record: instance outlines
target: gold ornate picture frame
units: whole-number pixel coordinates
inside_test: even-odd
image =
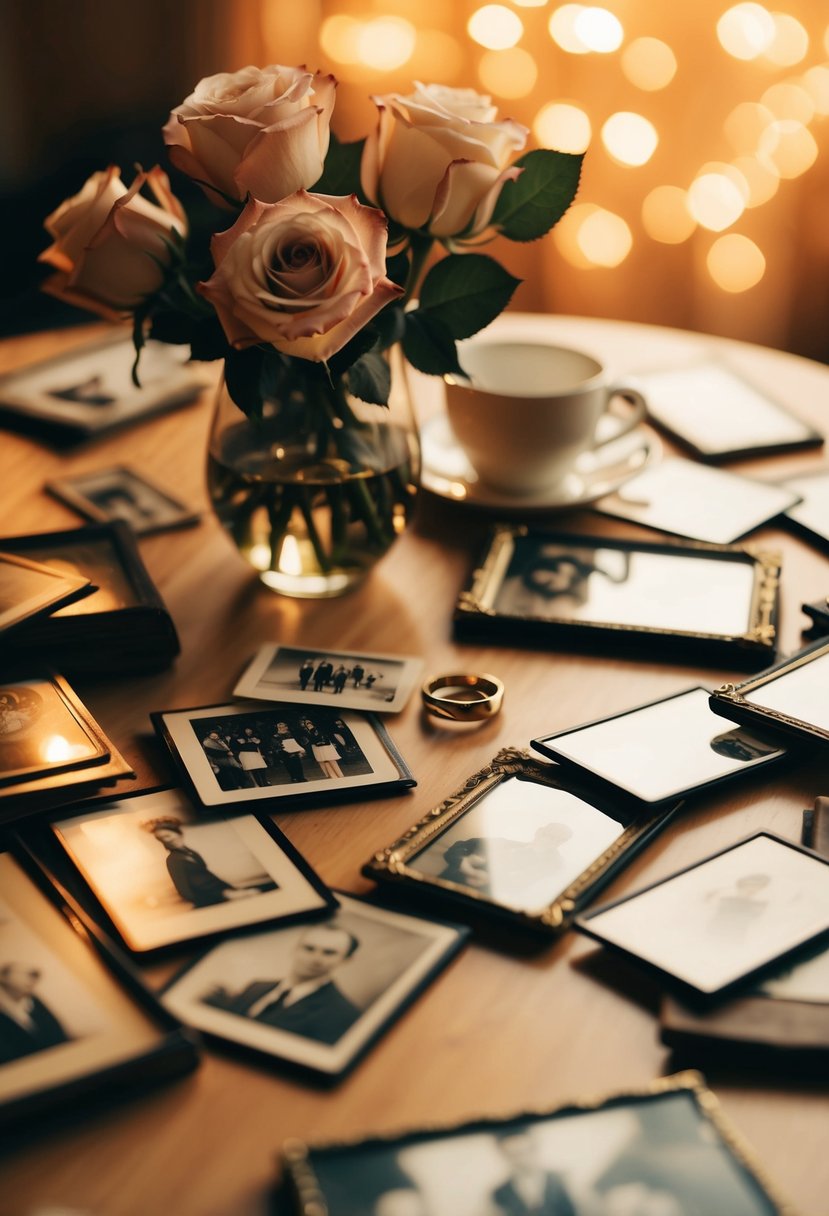
[[[797,738],[803,742],[829,744],[829,640],[824,638],[738,686],[727,682],[711,694],[710,705],[714,712],[737,723],[757,726],[774,734]]]

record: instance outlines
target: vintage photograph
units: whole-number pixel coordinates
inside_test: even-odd
[[[85,595],[92,590],[89,579],[76,573],[69,574],[53,567],[43,565],[9,553],[0,552],[0,634],[40,613],[48,613]]]
[[[829,928],[829,902],[826,897],[829,862],[784,839],[761,832],[650,886],[580,917],[575,927],[604,944],[619,949],[705,995],[718,993],[800,949]]]
[[[422,659],[412,657],[336,651],[275,645],[269,645],[260,649],[234,689],[235,696],[271,701],[298,702],[311,706],[321,704],[380,712],[397,712],[404,707],[422,670]]]
[[[774,668],[740,685],[717,689],[712,695],[711,706],[715,712],[735,721],[746,722],[760,729],[767,728],[773,733],[781,730],[808,741],[829,741],[829,698],[826,691],[829,686],[829,643],[823,639],[795,654]]]
[[[138,536],[195,524],[200,519],[198,514],[136,472],[124,466],[117,466],[48,482],[46,488],[53,495],[90,520],[104,522],[119,519],[127,523]]]
[[[38,777],[104,762],[109,758],[110,752],[103,737],[96,731],[87,715],[81,712],[65,683],[46,678],[21,681],[0,685],[0,787],[30,781]]]
[[[458,927],[388,911],[338,893],[339,908],[324,920],[303,926],[268,930],[219,944],[173,980],[163,993],[164,1003],[177,1017],[204,1032],[333,1077],[348,1069],[365,1049],[461,947],[467,932]]]
[[[111,920],[128,949],[141,952],[253,925],[324,915],[336,902],[310,867],[269,818],[246,815],[231,817],[197,815],[191,801],[179,790],[165,790],[120,799],[53,822],[52,829]]]
[[[204,807],[259,801],[329,789],[336,790],[386,784],[414,784],[409,771],[397,755],[381,724],[372,715],[293,703],[264,705],[260,702],[242,702],[223,705],[165,712],[150,716]]]
[[[561,764],[572,766],[608,785],[622,790],[652,805],[682,797],[785,757],[787,751],[778,743],[767,740],[745,727],[727,727],[722,718],[711,711],[709,690],[699,686],[582,726],[533,740],[531,747]]]
[[[660,1084],[663,1091],[647,1096],[622,1096],[606,1103],[495,1122],[483,1121],[444,1131],[431,1130],[350,1145],[291,1150],[286,1155],[286,1165],[293,1184],[296,1216],[311,1216],[312,1208],[304,1205],[304,1196],[322,1196],[329,1212],[342,1216],[690,1216],[774,1216],[782,1211],[736,1144],[721,1116],[703,1107],[702,1090],[670,1078]]]

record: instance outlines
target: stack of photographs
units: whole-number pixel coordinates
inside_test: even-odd
[[[122,521],[56,532],[0,539],[0,550],[41,564],[65,578],[92,585],[92,593],[45,616],[40,615],[14,629],[14,658],[24,661],[29,655],[70,675],[150,673],[168,668],[180,649],[175,626],[140,557],[132,530]]]
[[[72,574],[8,553],[0,552],[0,635],[5,642],[10,631],[71,603],[93,591],[93,587],[88,579],[77,574]]]
[[[821,745],[825,748],[829,741],[829,642],[823,638],[782,662],[738,686],[727,684],[715,690],[710,699],[711,708],[719,715],[778,737],[798,739],[802,744]]]

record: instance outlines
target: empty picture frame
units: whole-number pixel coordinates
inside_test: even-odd
[[[604,801],[581,782],[562,777],[555,767],[530,758],[518,749],[504,749],[459,789],[407,831],[404,836],[375,854],[362,870],[367,877],[404,888],[408,896],[450,903],[460,915],[493,916],[510,926],[551,934],[562,933],[577,912],[666,822],[677,806],[655,810],[634,805],[618,797]]]
[[[199,514],[131,468],[119,465],[49,481],[45,488],[54,496],[82,515],[96,522],[122,520],[130,526],[136,535],[144,535],[194,525],[199,521]]]
[[[655,883],[580,916],[575,926],[579,931],[672,979],[686,992],[705,997],[721,996],[760,973],[781,967],[787,957],[819,940],[829,929],[829,860],[769,832],[759,832]]]
[[[128,1086],[186,1071],[197,1063],[196,1040],[158,1002],[81,910],[49,884],[33,859],[23,850],[0,852],[0,1127],[10,1132],[28,1117],[39,1117],[52,1106],[71,1105],[76,1118],[86,1096],[103,1091],[119,1098]]]
[[[710,703],[714,712],[733,721],[745,724],[765,733],[794,737],[803,742],[829,744],[829,642],[823,639],[740,685],[725,684],[713,692]]]
[[[760,667],[775,655],[780,555],[765,550],[687,542],[651,543],[543,532],[523,526],[498,526],[492,530],[482,558],[455,606],[455,629],[460,638],[506,638],[520,644],[602,647],[623,655],[627,650],[668,653],[673,661],[704,657],[747,668]]]
[[[50,613],[57,608],[70,603],[94,590],[89,579],[64,572],[10,553],[0,552],[0,631],[4,634],[16,626],[36,616]]]
[[[781,743],[767,740],[745,728],[729,727],[709,708],[710,691],[699,685],[601,719],[534,739],[531,747],[568,769],[577,771],[610,792],[619,790],[651,806],[661,806],[747,774],[785,757],[787,753]]]
[[[718,1103],[698,1073],[687,1072],[657,1080],[645,1088],[572,1103],[544,1112],[535,1110],[502,1118],[482,1118],[453,1126],[435,1126],[341,1143],[309,1145],[294,1139],[282,1147],[283,1194],[295,1216],[372,1216],[530,1212],[522,1199],[527,1173],[543,1184],[544,1213],[568,1216],[584,1213],[699,1213],[750,1216],[793,1216],[793,1209],[774,1191],[756,1156],[722,1114]]]

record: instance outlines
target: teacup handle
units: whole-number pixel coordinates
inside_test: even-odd
[[[610,406],[614,398],[620,397],[626,400],[632,408],[627,418],[620,418],[614,415],[619,425],[611,433],[594,444],[594,450],[618,439],[632,430],[644,420],[646,413],[646,403],[642,394],[637,390],[629,387],[612,385],[608,391],[608,408],[606,412],[610,413]]]

